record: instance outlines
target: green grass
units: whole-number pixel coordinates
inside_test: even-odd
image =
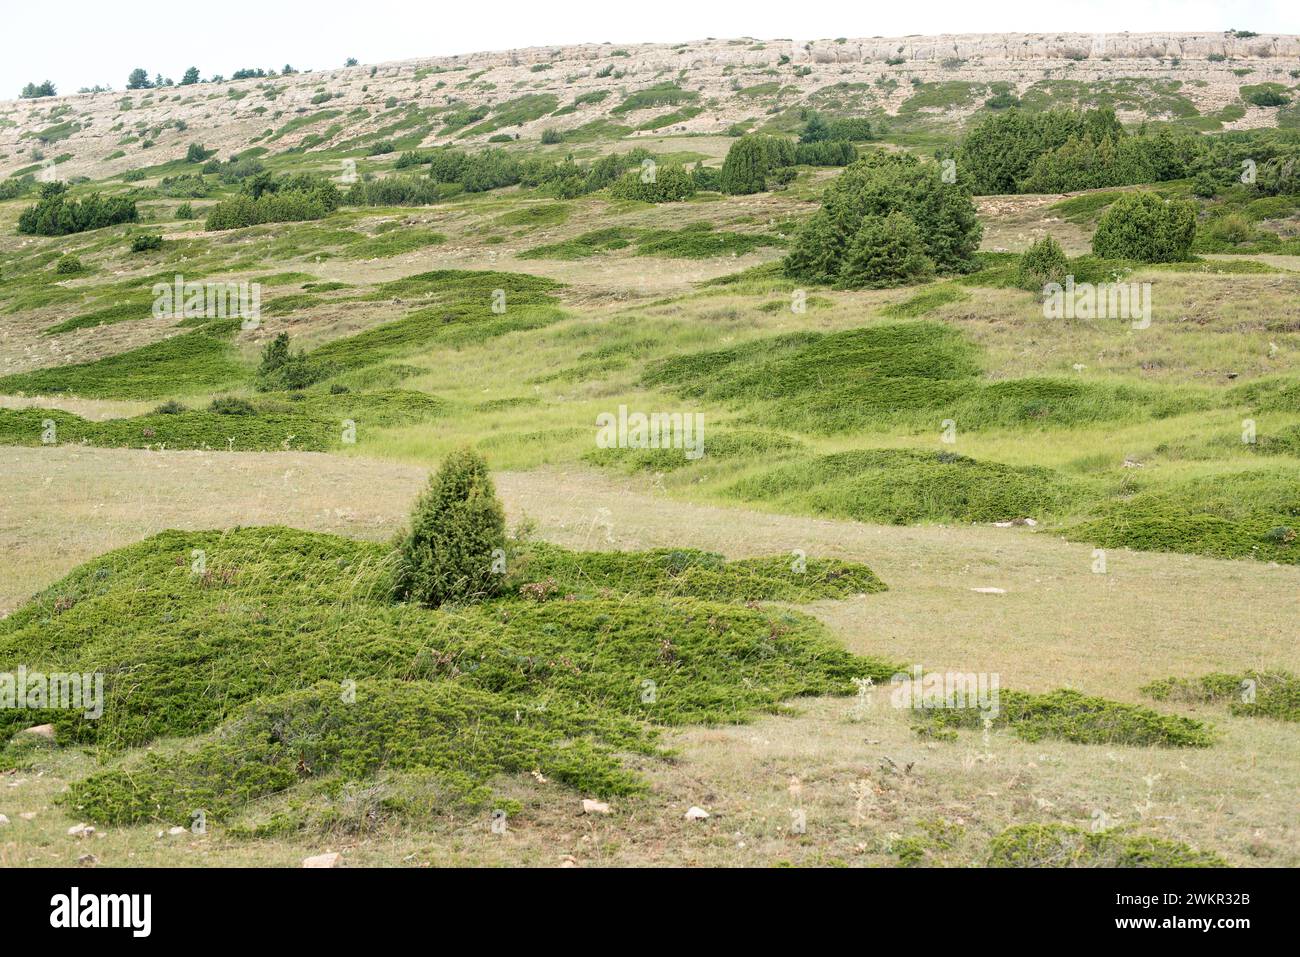
[[[756,430],[730,429],[722,431],[709,431],[703,446],[704,456],[694,462],[744,461],[760,458],[771,461],[806,449],[803,443],[785,436]],[[693,462],[685,457],[681,449],[596,448],[583,455],[584,460],[603,467],[616,468],[629,472],[670,472],[691,466]]]
[[[445,243],[447,239],[446,235],[432,230],[422,229],[399,229],[390,231],[350,245],[340,254],[340,258],[353,260],[386,258]]]
[[[943,284],[921,291],[903,302],[890,305],[881,310],[881,314],[889,318],[914,319],[952,303],[964,301],[970,298],[960,287],[949,284]]]
[[[720,401],[742,410],[747,417],[784,428],[828,434],[873,430],[907,429],[939,432],[944,420],[952,420],[960,430],[1018,427],[1037,429],[1167,416],[1205,404],[1194,396],[1142,387],[1041,377],[987,382],[980,377],[980,352],[956,329],[936,322],[918,321],[870,326],[826,334],[804,332],[748,342],[728,349],[679,355],[649,365],[642,384],[664,388],[686,397]]]
[[[90,328],[126,321],[146,320],[152,318],[152,299],[122,302],[61,321],[43,330],[41,334],[45,336],[57,335],[84,328]]]
[[[355,424],[357,444],[365,443],[369,429],[400,425],[429,419],[445,413],[446,403],[425,393],[397,390],[370,393],[324,394],[291,394],[259,398],[253,414],[221,414],[206,408],[166,413],[156,412],[134,417],[93,421],[57,409],[0,409],[0,446],[87,445],[103,447],[233,451],[328,451],[342,446],[345,421]],[[47,422],[54,422],[53,442],[46,440]]]
[[[634,92],[626,97],[619,105],[612,108],[609,113],[616,115],[642,109],[663,106],[675,106],[697,102],[700,98],[700,94],[694,91],[685,90],[671,82],[663,82]]]
[[[63,394],[97,398],[149,399],[174,395],[182,388],[187,394],[214,390],[240,383],[247,375],[247,369],[237,360],[229,339],[239,320],[219,322],[148,345],[93,361],[43,369],[0,377],[0,393]]]
[[[711,223],[696,223],[676,230],[660,229],[650,231],[639,238],[636,255],[672,258],[699,259],[745,254],[759,248],[783,245],[783,241],[774,236],[715,230]]]
[[[1091,226],[1096,224],[1105,210],[1124,193],[1120,191],[1099,191],[1084,194],[1060,201],[1050,206],[1049,210],[1061,218],[1077,225]]]
[[[579,260],[592,257],[604,252],[626,248],[631,245],[637,233],[633,230],[622,227],[611,227],[584,233],[571,239],[552,244],[541,245],[521,252],[518,259],[531,259]]]
[[[497,217],[496,222],[504,226],[521,226],[532,227],[560,225],[567,221],[572,212],[572,205],[563,203],[544,203],[525,206]]]
[[[560,320],[564,315],[548,292],[560,286],[554,280],[522,274],[485,271],[438,270],[411,276],[381,284],[367,298],[380,301],[398,298],[419,307],[402,318],[355,335],[331,341],[313,352],[310,357],[338,371],[354,369],[419,352],[435,345],[456,347],[481,342],[509,333],[539,328]],[[494,301],[504,303],[504,311],[493,312]]]

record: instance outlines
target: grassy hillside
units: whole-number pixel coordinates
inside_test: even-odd
[[[996,37],[940,57],[930,40],[747,41],[535,50],[0,105],[0,403],[0,477],[14,494],[0,521],[0,669],[104,675],[104,716],[52,708],[0,709],[0,764],[24,782],[0,809],[17,823],[4,863],[38,863],[79,819],[109,830],[103,857],[116,863],[293,863],[321,845],[347,842],[358,863],[557,863],[556,847],[587,862],[629,863],[1120,866],[1295,864],[1300,858],[1278,792],[1296,784],[1294,590],[1300,579],[1300,190],[1286,161],[1299,153],[1295,38],[1187,37],[1131,37],[1107,54],[1037,37],[1023,58]],[[424,475],[463,445],[485,456],[513,523],[499,595],[433,609],[394,597],[392,547]],[[1156,257],[1094,253],[1092,241],[1139,193],[1193,223],[1184,255]],[[898,676],[1004,675],[999,711],[898,706]],[[1149,296],[1146,316],[1050,313],[1050,279],[1125,286]],[[30,227],[38,204],[101,210],[99,198],[135,203],[135,219],[58,235]],[[970,145],[1014,126],[1060,142],[1008,173]],[[841,244],[857,268],[914,269],[878,282],[798,270],[799,256]],[[896,204],[913,188],[909,217],[867,233],[835,203]],[[255,319],[207,308],[211,295],[246,284],[261,298]],[[54,154],[65,192],[43,196],[33,150]],[[213,831],[191,842],[156,838],[201,810]],[[1099,187],[1030,192],[1048,176],[1106,178]],[[1024,252],[1049,235],[1062,249],[1041,275]],[[636,441],[638,421],[677,429],[663,441]],[[615,806],[573,823],[583,797]],[[810,811],[816,826],[792,832],[790,810]],[[767,165],[752,186],[737,156]],[[943,217],[951,188],[968,219]],[[184,158],[200,137],[216,155]]]

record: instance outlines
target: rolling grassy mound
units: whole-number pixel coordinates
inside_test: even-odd
[[[845,452],[789,463],[737,482],[726,491],[741,500],[762,502],[771,506],[864,521],[897,524],[952,521],[988,522],[1043,515],[1066,507],[1078,495],[1072,484],[1049,469],[982,462],[948,452],[879,449]]]
[[[47,368],[0,377],[0,394],[67,394],[94,398],[155,399],[174,395],[179,387],[190,393],[234,387],[248,377],[248,369],[237,359],[231,340],[239,325],[239,320],[221,321],[144,346],[89,362]]]
[[[881,590],[884,586],[862,565],[812,560],[801,574],[786,559],[731,561],[692,550],[624,554],[574,553],[549,545],[520,544],[509,558],[502,598],[482,605],[434,610],[391,602],[390,553],[385,546],[281,528],[252,528],[223,533],[166,532],[86,564],[0,623],[0,668],[105,674],[105,708],[98,721],[67,710],[0,710],[0,739],[34,723],[52,722],[60,743],[95,744],[106,754],[166,737],[211,736],[177,755],[128,759],[75,788],[69,800],[98,820],[173,819],[197,800],[217,817],[247,800],[322,774],[363,775],[380,768],[456,771],[466,787],[478,787],[499,770],[536,769],[597,793],[626,793],[635,783],[610,757],[616,749],[650,749],[656,726],[743,720],[797,695],[850,693],[854,677],[888,678],[897,665],[847,653],[807,616],[737,603],[765,599],[802,600]],[[341,708],[338,697],[354,683],[355,708]],[[467,735],[483,738],[462,756]]]
[[[1108,500],[1095,507],[1090,515],[1061,529],[1066,538],[1112,547],[1126,547],[1140,550],[1186,552],[1225,558],[1249,558],[1293,564],[1300,563],[1300,487],[1292,470],[1282,467],[1213,475],[1149,488],[1125,498]]]
[[[429,419],[445,413],[446,403],[428,394],[404,390],[385,390],[376,392],[329,395],[324,393],[294,394],[260,400],[243,413],[233,414],[204,409],[152,413],[128,418],[93,421],[53,408],[0,409],[0,445],[86,444],[105,447],[271,451],[290,449],[301,451],[323,451],[340,447],[344,421],[352,421],[357,428],[388,426]],[[45,441],[46,422],[54,423],[54,442]]]
[[[866,429],[938,429],[943,419],[952,419],[962,431],[1006,427],[1068,427],[1099,422],[1166,416],[1200,406],[1197,399],[1146,388],[1039,377],[990,382],[982,380],[979,351],[957,330],[937,322],[917,321],[873,326],[827,334],[797,333],[747,343],[727,349],[672,357],[650,365],[642,384],[666,388],[682,396],[723,401],[782,427],[831,434]]]

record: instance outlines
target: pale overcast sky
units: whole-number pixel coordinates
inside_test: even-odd
[[[1020,32],[1222,31],[1231,28],[1267,33],[1300,33],[1297,0],[1084,0],[1080,2],[933,0],[912,3],[815,0],[494,0],[472,3],[319,0],[309,3],[278,3],[266,0],[218,0],[212,3],[183,3],[172,0],[133,0],[129,4],[67,0],[54,4],[14,3],[4,13],[6,36],[0,61],[0,99],[13,98],[27,81],[53,80],[61,94],[100,83],[121,90],[132,67],[178,79],[191,63],[206,77],[244,67],[332,69],[352,55],[364,63],[425,56],[586,42],[658,42],[739,37],[807,39],[949,33]]]

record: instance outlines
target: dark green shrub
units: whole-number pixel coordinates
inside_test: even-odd
[[[1068,267],[1068,259],[1059,244],[1050,236],[1046,236],[1031,244],[1029,248],[1020,256],[1017,266],[1016,285],[1022,289],[1041,292],[1048,283],[1064,283]]]
[[[1279,91],[1270,87],[1262,87],[1243,94],[1243,99],[1255,106],[1264,107],[1284,106],[1290,102],[1290,98]]]
[[[152,251],[161,249],[163,242],[161,235],[155,234],[140,234],[133,237],[130,248],[132,252],[137,252]]]
[[[264,347],[257,375],[256,386],[259,391],[294,391],[303,389],[324,377],[324,370],[310,360],[304,351],[293,352],[290,347],[290,339],[287,333],[279,333],[273,341]]]
[[[1153,192],[1125,193],[1114,202],[1100,220],[1092,240],[1093,253],[1103,258],[1130,259],[1142,262],[1168,262],[1186,260],[1196,232],[1196,209],[1192,203],[1184,201],[1166,202]]]
[[[541,136],[541,143],[546,145],[563,143],[563,133],[558,129],[550,127],[543,130]]]
[[[220,230],[238,228],[266,223],[321,219],[337,208],[343,198],[335,185],[325,177],[308,174],[299,174],[279,179],[263,172],[251,176],[244,181],[240,195],[216,204],[209,210],[206,223],[207,230]]]
[[[917,228],[932,270],[944,272],[971,271],[982,231],[969,192],[959,183],[943,183],[938,165],[909,155],[874,152],[854,162],[825,190],[822,207],[797,231],[784,267],[788,277],[807,282],[857,284],[865,273],[859,269],[851,276],[844,272],[846,258],[866,218],[882,220],[897,211],[906,215]],[[856,263],[862,268],[869,254],[859,247]],[[906,255],[911,267],[924,271],[922,262]],[[905,225],[897,223],[890,233],[910,233]]]
[[[502,567],[497,562],[504,557],[505,535],[504,514],[484,459],[467,448],[450,454],[417,502],[412,515],[411,527],[398,544],[398,560],[394,581],[396,597],[430,607],[481,600],[499,591]]]
[[[799,143],[795,149],[795,163],[801,165],[824,166],[847,166],[857,158],[857,149],[847,140],[831,140],[827,139],[808,143]]]
[[[52,81],[47,80],[39,84],[33,83],[29,83],[25,85],[20,93],[20,98],[25,99],[52,97],[56,95],[56,88]]]
[[[773,164],[772,157],[779,150],[768,142],[774,138],[756,134],[741,136],[729,149],[721,170],[720,183],[723,192],[732,195],[744,195],[765,191],[767,187],[767,175]],[[792,146],[789,151],[792,159],[793,150]]]
[[[188,147],[185,161],[189,163],[202,163],[214,155],[216,151],[207,149],[198,143],[191,143]]]
[[[188,411],[187,407],[182,403],[176,400],[168,400],[155,408],[155,414],[173,415],[183,413]]]
[[[177,207],[175,214],[175,219],[187,221],[196,218],[192,205],[187,202]]]
[[[222,396],[213,399],[209,407],[209,411],[223,415],[253,415],[256,411],[252,404],[246,400],[231,396]]]
[[[843,260],[838,279],[839,284],[851,288],[882,288],[918,282],[933,275],[934,263],[926,254],[920,231],[914,221],[904,213],[896,211],[883,218],[874,216],[864,218]]]
[[[799,138],[800,145],[820,142],[830,139],[830,132],[827,124],[817,112],[812,112],[808,117]]]
[[[28,208],[20,214],[17,226],[18,233],[51,236],[66,235],[123,223],[138,221],[139,215],[134,201],[118,196],[105,198],[96,192],[79,201],[67,198],[65,183],[46,183],[41,187],[40,198],[36,205]]]
[[[77,256],[69,254],[62,257],[57,261],[55,268],[56,274],[63,275],[68,275],[80,273],[84,270],[84,266],[81,260]]]
[[[834,141],[839,140],[851,142],[861,142],[870,140],[874,135],[869,121],[863,118],[841,118],[831,120],[828,124],[828,134],[827,139]]]
[[[992,867],[1027,867],[1186,868],[1227,866],[1227,862],[1217,854],[1197,850],[1181,842],[1146,836],[1128,835],[1112,830],[1093,832],[1074,826],[1056,823],[1031,823],[1011,826],[990,841],[988,865]]]
[[[720,169],[704,166],[702,162],[698,162],[691,172],[691,177],[697,190],[712,191],[721,191],[721,180]]]
[[[368,151],[368,155],[383,155],[395,152],[396,148],[394,143],[390,140],[380,140],[372,144]]]
[[[677,164],[654,167],[653,179],[648,179],[647,172],[639,169],[631,169],[609,187],[609,192],[613,198],[655,203],[683,201],[693,195],[696,188],[694,178]]]
[[[0,201],[18,198],[28,194],[35,188],[35,179],[30,173],[20,177],[12,177],[0,181]]]

